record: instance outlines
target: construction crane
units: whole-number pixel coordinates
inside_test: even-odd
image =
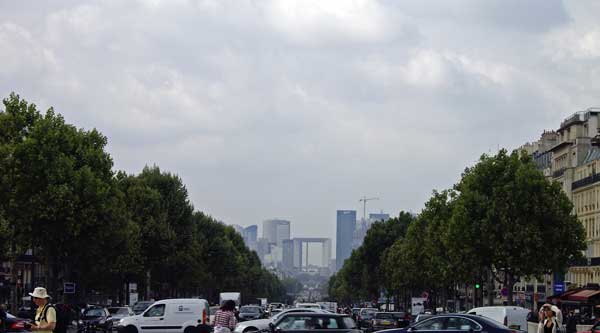
[[[377,197],[369,198],[368,198],[365,196],[358,201],[363,203],[363,221],[367,222],[366,221],[366,206],[368,201],[377,200],[381,199]]]

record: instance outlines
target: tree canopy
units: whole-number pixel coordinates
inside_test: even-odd
[[[257,255],[246,247],[240,235],[231,228],[194,209],[182,180],[175,174],[162,171],[158,166],[146,167],[137,176],[114,170],[112,158],[105,150],[108,140],[97,130],[77,129],[51,108],[43,113],[15,93],[3,101],[4,107],[0,114],[0,251],[9,261],[30,248],[48,270],[42,274],[51,292],[56,296],[63,281],[76,281],[78,286],[78,296],[83,299],[90,293],[102,293],[125,303],[124,285],[135,281],[144,296],[157,298],[202,295],[215,302],[219,291],[235,288],[251,301],[258,297],[285,298],[285,289],[277,277],[262,267]]]

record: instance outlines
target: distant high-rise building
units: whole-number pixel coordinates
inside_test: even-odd
[[[390,217],[389,214],[381,213],[370,213],[369,216],[370,223],[380,221],[385,221],[389,220]]]
[[[356,210],[338,210],[337,213],[336,236],[336,267],[338,270],[342,267],[345,260],[350,257],[352,250],[353,237],[356,226]]]
[[[270,244],[275,244],[281,247],[283,240],[290,240],[290,221],[277,219],[273,219],[271,220],[267,220],[263,222],[263,238],[269,241]]]
[[[265,261],[265,257],[270,254],[270,245],[268,240],[264,238],[259,238],[257,241],[257,251],[256,249],[257,254],[263,263],[263,265]]]
[[[242,226],[235,224],[233,225],[231,225],[235,230],[237,232],[241,235],[243,236],[243,234],[244,228]]]
[[[294,254],[293,241],[291,240],[283,240],[282,243],[282,265],[284,269],[289,270],[293,268],[294,266],[293,259],[294,261]]]
[[[352,248],[355,249],[361,246],[368,231],[374,222],[378,222],[385,221],[389,220],[389,214],[381,213],[370,213],[368,220],[361,219],[360,221],[357,221],[353,237]]]
[[[252,225],[245,228],[244,227],[243,234],[244,242],[249,249],[252,250],[256,251],[257,249],[257,237],[258,229],[257,225]]]

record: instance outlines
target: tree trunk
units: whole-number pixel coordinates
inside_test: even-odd
[[[515,283],[515,279],[513,275],[509,273],[507,273],[507,284],[506,286],[508,290],[508,305],[514,305],[513,294],[513,288]]]
[[[488,301],[487,305],[489,306],[493,306],[494,304],[494,281],[493,274],[491,270],[488,271],[487,279]]]

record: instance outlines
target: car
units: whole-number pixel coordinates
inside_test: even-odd
[[[392,313],[388,312],[376,312],[371,322],[371,330],[375,331],[393,328],[397,328],[396,319]]]
[[[189,299],[166,299],[155,302],[142,313],[137,315],[122,318],[119,322],[117,329],[119,333],[139,333],[152,332],[187,333],[195,331],[197,327],[201,325],[205,327],[209,324],[210,309],[208,301],[204,299],[191,298]]]
[[[238,316],[239,317],[239,321],[242,321],[258,319],[264,318],[264,313],[261,307],[256,305],[245,305],[240,308]]]
[[[352,308],[351,310],[351,314],[354,320],[357,321],[359,313],[361,309],[362,308]]]
[[[378,333],[409,333],[413,332],[424,333],[480,333],[484,332],[489,333],[518,333],[489,318],[477,315],[461,314],[445,314],[443,315],[437,315],[414,324],[411,326],[399,329],[392,329],[380,331]]]
[[[316,303],[297,303],[296,306],[296,308],[309,308],[322,309],[320,305]]]
[[[467,312],[469,314],[480,315],[494,320],[512,329],[526,331],[528,327],[527,322],[527,317],[531,311],[522,307],[512,306],[487,306],[485,307],[480,307],[472,309]]]
[[[371,329],[371,321],[376,313],[378,312],[377,309],[373,308],[361,308],[358,314],[357,321],[359,328],[364,328],[368,330]]]
[[[107,309],[103,307],[88,307],[84,312],[79,322],[78,329],[77,327],[78,332],[90,332],[101,331],[105,333],[112,331],[113,327],[113,324],[111,320],[111,316]]]
[[[283,314],[274,322],[269,325],[269,329],[264,332],[276,333],[291,332],[297,333],[303,331],[326,330],[327,332],[362,333],[361,329],[358,329],[355,322],[350,315],[340,314],[335,314],[328,311],[323,313],[309,312],[294,312]]]
[[[29,331],[26,327],[30,320],[17,317],[9,313],[6,313],[6,321],[5,325],[6,329],[6,333],[26,332],[30,332]]]
[[[396,320],[396,327],[401,328],[406,327],[410,325],[410,316],[408,313],[404,312],[391,312],[394,317]]]
[[[234,330],[234,333],[247,333],[260,331],[269,329],[269,324],[275,322],[284,315],[290,313],[305,313],[309,312],[320,313],[328,313],[330,312],[321,309],[303,308],[293,308],[284,310],[268,319],[263,319],[247,321],[241,322],[237,324]]]
[[[403,312],[377,312],[372,320],[371,327],[373,331],[381,330],[385,329],[394,328],[402,328],[410,325],[409,321],[406,318],[406,314]]]
[[[143,312],[151,305],[155,302],[153,301],[139,301],[135,303],[132,309],[135,315],[141,314]]]
[[[111,319],[114,328],[118,327],[118,322],[123,318],[135,315],[134,311],[129,307],[109,307],[108,310],[112,318]]]

